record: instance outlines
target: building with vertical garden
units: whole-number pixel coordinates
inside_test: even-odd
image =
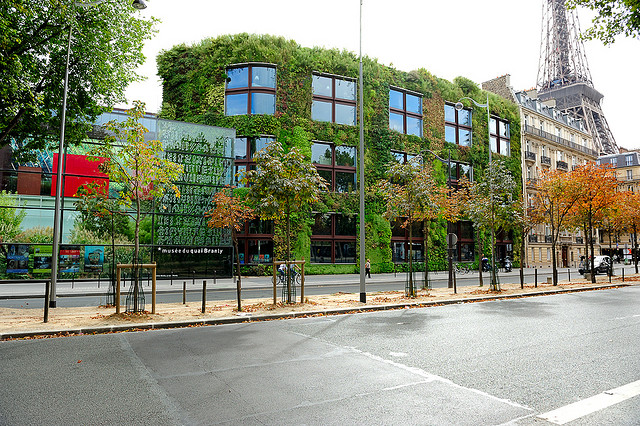
[[[358,200],[357,157],[359,138],[357,94],[359,59],[354,53],[332,49],[302,47],[294,41],[267,35],[236,34],[204,40],[191,46],[178,45],[158,56],[158,72],[163,84],[162,118],[236,129],[234,148],[236,182],[252,166],[254,154],[271,142],[300,147],[331,188],[322,199],[295,221],[293,252],[296,258],[308,260],[311,271],[325,273],[356,272],[358,267]],[[416,260],[423,260],[424,234],[420,225],[411,235],[396,222],[391,223],[383,217],[386,206],[370,189],[382,178],[393,161],[405,162],[422,153],[432,165],[442,186],[449,180],[454,186],[464,175],[473,180],[482,180],[488,164],[490,139],[495,159],[502,156],[517,182],[521,181],[520,156],[520,126],[518,106],[489,92],[491,125],[489,130],[486,113],[466,100],[464,109],[457,111],[453,105],[464,96],[472,98],[483,104],[488,95],[469,79],[458,77],[452,82],[435,77],[425,69],[405,72],[378,63],[376,59],[363,57],[366,218],[366,256],[371,260],[373,272],[391,271],[394,264],[406,262],[410,243]],[[273,257],[281,258],[284,251],[284,223],[256,220],[248,222],[239,236],[241,261],[248,266],[270,263]],[[453,231],[459,236],[454,258],[460,261],[478,261],[478,238],[489,240],[488,235],[478,235],[469,221],[451,223],[441,220],[430,223],[429,269],[444,269],[446,264],[446,234]],[[513,250],[513,233],[499,232],[496,241],[498,253],[505,254]],[[451,168],[425,152],[426,148],[446,159],[451,156]]]

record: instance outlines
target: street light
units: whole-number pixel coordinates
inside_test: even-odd
[[[364,141],[363,118],[363,74],[362,51],[362,6],[363,0],[360,0],[360,22],[359,45],[359,150],[358,154],[359,158],[359,179],[360,183],[359,194],[359,242],[360,248],[359,252],[360,258],[360,303],[366,303],[365,274],[365,196],[364,192],[365,188],[364,183]]]
[[[64,185],[62,179],[62,172],[64,165],[64,142],[69,74],[69,66],[71,51],[71,42],[73,27],[73,23],[69,23],[67,53],[66,57],[61,120],[60,137],[58,149],[58,157],[56,177],[56,190],[54,208],[53,239],[52,246],[51,277],[51,284],[49,296],[49,306],[56,308],[56,287],[58,271],[60,241],[61,221],[61,207],[62,189]],[[72,6],[77,7],[87,8],[95,6],[104,2],[106,0],[98,0],[88,3],[74,2]],[[140,10],[147,8],[144,0],[133,0],[132,5],[135,9]]]
[[[469,97],[460,98],[455,105],[455,109],[458,111],[462,110],[464,106],[461,101],[465,99],[471,101],[476,107],[485,108],[487,112],[487,127],[488,137],[489,159],[489,173],[490,177],[489,184],[491,218],[491,270],[490,274],[491,278],[491,290],[497,290],[497,284],[495,272],[495,241],[494,222],[493,199],[494,195],[492,169],[492,149],[491,144],[490,121],[490,117],[489,98],[487,93],[486,104],[481,104]]]

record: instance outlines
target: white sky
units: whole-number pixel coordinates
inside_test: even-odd
[[[509,73],[515,91],[536,87],[542,25],[542,0],[467,0],[447,1],[425,0],[364,0],[362,18],[362,54],[377,58],[379,62],[406,71],[422,67],[439,77],[450,80],[460,75],[479,83]],[[147,60],[138,73],[148,78],[144,82],[133,84],[127,90],[128,101],[140,100],[146,103],[148,112],[157,112],[162,102],[162,93],[155,60],[160,51],[182,43],[190,45],[209,37],[243,32],[284,36],[306,47],[317,46],[359,52],[359,20],[360,2],[356,0],[326,0],[315,2],[300,0],[192,0],[186,1],[164,0],[147,0],[148,8],[140,13],[146,16],[154,16],[160,19],[157,36],[143,47]],[[585,42],[585,50],[595,88],[604,95],[602,108],[618,145],[630,149],[640,148],[640,141],[633,117],[639,115],[635,106],[640,99],[639,69],[640,61],[640,40],[619,38],[612,47],[605,47],[598,41]],[[592,15],[589,11],[579,11],[581,29],[587,29]]]

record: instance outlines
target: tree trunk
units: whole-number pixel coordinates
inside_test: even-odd
[[[477,232],[478,238],[478,242],[479,246],[478,250],[479,256],[479,264],[478,268],[479,276],[479,287],[483,287],[483,268],[482,264],[483,252],[483,240],[481,236],[479,231]]]
[[[591,256],[591,281],[592,283],[596,283],[595,272],[594,245],[593,238],[593,234],[592,215],[589,211],[588,218],[589,233],[590,237],[589,241]]]
[[[425,221],[423,224],[424,242],[424,271],[425,280],[423,288],[428,289],[429,287],[429,266],[428,262],[429,260],[428,251],[429,229],[429,221]]]
[[[237,284],[237,296],[238,312],[242,312],[241,301],[241,279],[240,262],[237,236],[234,228],[232,226],[232,237],[234,245],[236,256],[236,262]]]
[[[525,250],[525,243],[526,231],[523,227],[522,232],[522,240],[520,246],[520,279],[521,289],[525,288],[524,287],[524,260],[526,255]]]
[[[613,262],[612,243],[611,235],[612,231],[612,228],[610,227],[608,228],[609,246],[609,250],[610,262],[608,274],[610,276],[612,276]]]
[[[133,263],[134,285],[134,307],[133,311],[138,312],[140,311],[138,302],[140,285],[139,280],[139,236],[140,220],[141,206],[140,201],[138,197],[136,197],[136,218],[135,223],[134,250]]]
[[[635,268],[635,273],[638,274],[638,259],[637,252],[638,248],[637,235],[636,225],[634,223],[633,227],[634,237],[633,235],[632,254],[632,258],[634,262]]]

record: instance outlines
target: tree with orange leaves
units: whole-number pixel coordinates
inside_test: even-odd
[[[237,293],[238,311],[242,311],[241,302],[241,279],[237,232],[241,231],[246,221],[250,220],[255,216],[253,210],[247,206],[245,202],[233,194],[233,187],[228,186],[214,195],[212,202],[214,207],[204,214],[207,219],[207,226],[211,228],[230,229],[236,255]]]
[[[593,233],[594,227],[603,224],[608,209],[615,204],[615,199],[617,192],[617,181],[614,169],[607,165],[599,165],[592,162],[578,167],[569,174],[575,185],[579,196],[571,211],[571,223],[580,226],[584,229],[588,242],[587,248],[590,252],[590,262],[589,271],[594,271],[594,237]],[[596,282],[594,272],[591,277],[592,284]]]
[[[638,242],[637,233],[640,228],[640,193],[624,191],[618,194],[616,206],[615,210],[615,214],[612,218],[614,228],[620,231],[628,231],[631,237],[633,257],[635,268],[635,273],[638,274]]]
[[[539,223],[544,223],[549,224],[551,231],[553,285],[557,285],[558,281],[556,245],[561,231],[569,228],[571,215],[575,205],[580,199],[582,195],[578,188],[580,187],[572,178],[571,174],[556,169],[543,171],[541,176],[537,183],[537,191],[534,200],[534,204],[530,212],[533,221]]]

